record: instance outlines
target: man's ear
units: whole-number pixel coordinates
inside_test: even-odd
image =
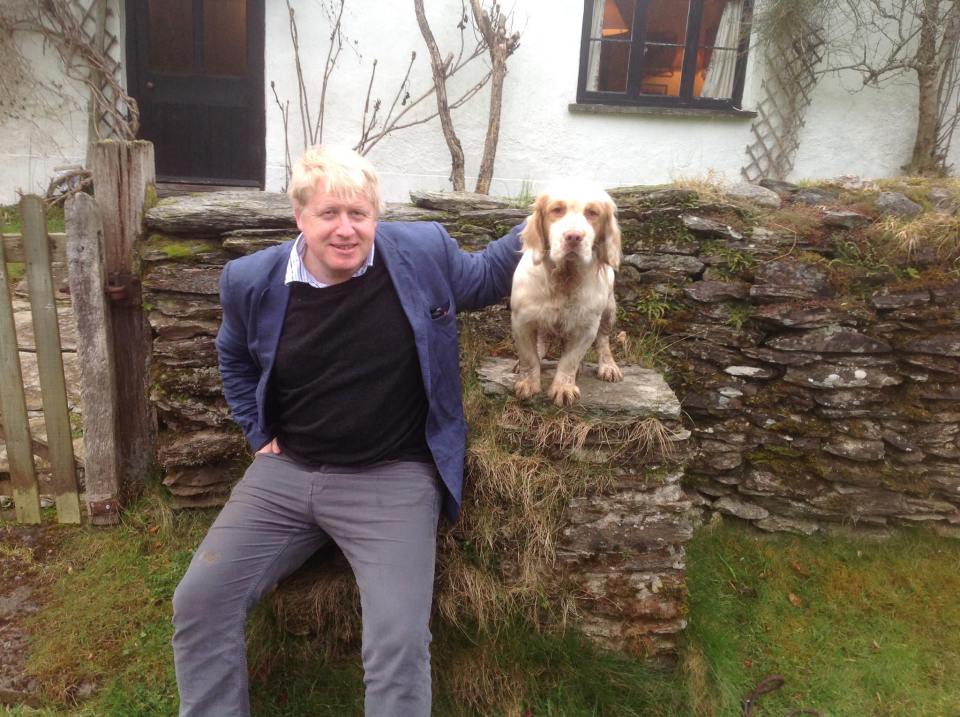
[[[302,213],[302,208],[295,205],[293,208],[297,226],[300,231],[303,232],[302,219],[301,221]]]

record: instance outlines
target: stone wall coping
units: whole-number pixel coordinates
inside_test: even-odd
[[[596,365],[583,364],[577,382],[581,392],[579,407],[587,412],[600,415],[626,415],[632,417],[654,417],[666,420],[678,420],[681,412],[679,400],[659,372],[633,365],[621,365],[624,375],[623,381],[614,383],[602,381],[596,378]],[[516,377],[514,359],[492,358],[483,361],[477,371],[487,395],[511,395]],[[544,389],[549,386],[556,367],[556,362],[544,361],[542,375]],[[536,401],[548,401],[543,393]]]

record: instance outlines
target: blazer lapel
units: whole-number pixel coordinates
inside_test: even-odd
[[[257,398],[259,418],[262,429],[266,427],[265,405],[265,395],[283,326],[290,293],[289,288],[284,282],[285,271],[289,253],[281,252],[279,257],[270,270],[268,280],[258,299],[257,306],[256,345],[255,350],[261,362],[261,376],[257,389]]]
[[[430,388],[430,354],[425,323],[427,311],[422,305],[422,294],[419,290],[415,270],[399,243],[389,236],[378,232],[377,239],[377,252],[384,258],[384,262],[396,290],[403,309],[413,331],[421,367],[425,387],[429,396]]]
[[[268,281],[258,300],[258,315],[256,333],[260,357],[271,364],[274,357],[282,328],[290,293],[289,288],[284,282],[285,271],[289,255],[286,251],[281,253],[270,269]],[[263,369],[268,370],[266,364]]]

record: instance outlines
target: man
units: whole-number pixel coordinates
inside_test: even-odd
[[[436,531],[440,508],[451,521],[457,518],[461,501],[466,429],[462,407],[455,311],[486,306],[507,295],[520,250],[519,227],[475,255],[461,251],[441,226],[433,223],[377,223],[382,208],[377,174],[368,161],[350,150],[321,146],[309,149],[294,168],[289,191],[300,235],[297,240],[227,263],[221,278],[222,323],[216,341],[225,397],[256,456],[198,549],[174,597],[174,653],[182,717],[240,716],[249,714],[244,627],[249,610],[327,541],[334,540],[351,563],[361,594],[366,717],[422,717],[430,714],[429,620],[434,574]]]

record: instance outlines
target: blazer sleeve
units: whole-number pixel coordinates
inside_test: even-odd
[[[440,224],[434,224],[442,236],[450,284],[453,290],[458,310],[478,309],[495,303],[508,295],[510,291],[514,272],[522,254],[520,236],[523,224],[516,226],[506,235],[492,242],[480,252],[468,252],[460,249],[455,241]]]
[[[238,288],[231,285],[231,262],[227,262],[220,278],[220,296],[223,313],[222,321],[216,339],[219,368],[225,397],[232,416],[241,428],[251,448],[257,451],[273,438],[259,429],[257,397],[257,389],[261,374],[261,367],[249,348],[249,335],[253,328],[248,325],[250,313],[243,298],[249,294],[249,287]]]

